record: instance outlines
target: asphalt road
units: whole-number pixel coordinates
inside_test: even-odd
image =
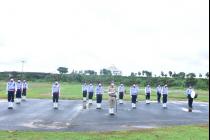
[[[59,109],[55,111],[52,107],[52,101],[44,99],[28,99],[27,101],[23,102],[19,105],[15,105],[13,110],[8,110],[7,107],[8,103],[4,100],[0,100],[0,130],[27,130],[38,131],[42,130],[47,131],[106,131],[125,130],[129,130],[143,128],[152,128],[179,125],[202,124],[209,123],[209,103],[199,102],[195,102],[193,105],[193,112],[187,112],[187,102],[172,102],[169,101],[167,105],[168,107],[167,109],[163,109],[161,104],[154,102],[148,105],[143,102],[137,102],[137,109],[131,109],[131,102],[126,102],[122,105],[118,105],[118,110],[115,116],[110,116],[108,113],[108,105],[107,101],[103,101],[101,110],[97,110],[95,102],[89,108],[85,109],[82,108],[83,104],[82,101],[76,100],[59,100]]]

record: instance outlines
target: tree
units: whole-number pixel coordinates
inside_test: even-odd
[[[187,76],[187,78],[195,78],[196,76],[196,74],[194,73],[189,73],[185,76]]]
[[[100,75],[112,75],[111,71],[107,69],[104,69],[100,70]]]
[[[133,72],[131,72],[130,76],[133,77],[135,77],[135,73]]]
[[[184,79],[185,77],[185,72],[179,72],[177,75],[177,77]]]
[[[162,71],[161,70],[161,75],[162,77],[165,76],[164,72]]]
[[[62,78],[63,80],[63,74],[69,73],[68,72],[68,68],[64,67],[59,67],[57,70],[60,74],[57,80],[60,81]]]
[[[205,75],[208,80],[209,78],[209,73],[208,71]]]
[[[143,77],[145,74],[145,70],[143,70],[142,73]]]
[[[172,78],[173,76],[174,78],[178,76],[177,75],[175,72],[172,74]]]
[[[169,71],[169,76],[172,77],[172,73],[173,75],[172,71]]]
[[[202,78],[202,74],[200,72],[199,77],[200,78]]]
[[[146,75],[146,77],[152,77],[152,72],[146,71],[144,71]]]
[[[79,72],[80,75],[84,73],[83,72],[81,69]]]
[[[191,85],[192,86],[196,85],[197,81],[197,79],[195,79],[196,75],[195,73],[190,73],[185,76],[187,76],[186,83],[185,82],[186,86],[187,86]]]
[[[64,67],[60,67],[56,70],[61,74],[69,73],[68,72],[68,68]]]
[[[98,75],[96,74],[98,73],[93,70],[85,70],[84,73],[86,75]]]
[[[141,72],[138,72],[138,76],[141,76]]]

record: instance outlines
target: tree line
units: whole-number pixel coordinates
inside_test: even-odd
[[[156,86],[159,84],[163,85],[164,84],[168,84],[169,86],[176,87],[185,87],[191,85],[199,89],[209,89],[209,75],[207,71],[206,76],[205,78],[200,76],[197,79],[195,74],[194,73],[190,73],[186,74],[187,73],[181,72],[177,73],[169,71],[167,76],[166,77],[166,73],[162,72],[159,76],[154,75],[153,77],[152,72],[151,72],[144,70],[142,72],[138,72],[136,73],[132,72],[130,76],[128,76],[112,75],[111,71],[104,69],[101,70],[99,76],[94,70],[76,71],[73,70],[71,73],[68,73],[68,68],[62,67],[60,67],[56,70],[60,73],[59,74],[51,73],[29,72],[25,72],[23,73],[14,71],[10,72],[0,72],[0,80],[8,80],[8,78],[12,77],[16,79],[25,79],[29,81],[44,81],[51,82],[57,80],[57,81],[68,82],[80,82],[78,83],[87,82],[87,83],[91,82],[95,83],[100,82],[104,84],[108,84],[112,81],[113,81],[117,84],[118,84],[122,83],[128,86],[132,85],[134,83],[139,84],[142,86],[147,86],[145,85],[149,84],[152,86]]]

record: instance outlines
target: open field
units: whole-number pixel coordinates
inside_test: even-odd
[[[208,129],[209,131],[209,126],[207,123],[206,125],[188,126],[183,126],[169,127],[158,129],[143,129],[132,131],[128,131],[106,132],[79,132],[43,132],[23,131],[0,131],[0,139],[3,140],[50,140],[54,139],[59,140],[208,140],[209,138]]]
[[[30,98],[38,98],[40,99],[51,98],[51,87],[52,83],[42,82],[29,82],[29,88],[27,97]],[[77,83],[61,83],[61,99],[82,99],[81,85]],[[173,87],[171,89],[169,86],[169,100],[186,100],[186,95],[185,97],[184,93],[186,89],[182,89]],[[209,100],[209,91],[205,90],[196,90],[196,92],[199,95],[196,101],[201,101],[208,102]],[[6,88],[6,83],[1,81],[0,84],[0,98],[6,98],[6,93],[5,86]],[[141,101],[145,100],[144,89],[144,88],[140,86],[140,93],[138,97],[139,100]],[[151,99],[152,100],[156,100],[156,92],[154,87],[152,92]],[[129,91],[129,87],[126,87],[126,91],[127,91],[125,98],[125,100],[130,100]],[[109,98],[108,97],[106,91],[103,97],[105,99]],[[104,86],[105,90],[107,89],[107,86]]]

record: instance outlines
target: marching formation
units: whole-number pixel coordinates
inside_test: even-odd
[[[119,99],[119,104],[123,104],[123,100],[125,96],[126,92],[126,88],[122,82],[117,88],[114,83],[115,82],[111,82],[107,90],[106,91],[100,82],[99,82],[95,88],[92,82],[91,81],[88,85],[85,81],[82,86],[83,107],[87,105],[89,106],[93,104],[93,97],[95,92],[96,102],[96,109],[101,109],[102,107],[103,95],[104,93],[108,93],[109,114],[114,115],[117,111],[117,102]],[[26,99],[28,84],[26,80],[20,81],[22,80],[17,80],[17,82],[13,81],[15,80],[11,78],[7,84],[6,89],[8,97],[8,109],[13,109],[14,103],[14,99],[16,96],[16,103],[20,105],[21,101],[25,101]],[[157,103],[161,103],[161,96],[162,98],[162,106],[165,110],[167,107],[167,103],[169,90],[167,84],[163,86],[159,85],[156,87]],[[54,109],[58,109],[58,103],[60,95],[60,84],[56,80],[52,85],[52,95],[53,107]],[[130,88],[131,105],[132,109],[136,109],[136,104],[140,90],[138,86],[137,86],[135,82]],[[197,95],[192,87],[193,86],[189,86],[185,93],[188,99],[188,104],[189,112],[192,112],[193,105],[193,99],[197,98],[198,95]],[[150,104],[150,98],[152,93],[152,89],[150,85],[148,84],[145,88],[145,102],[146,104]]]

